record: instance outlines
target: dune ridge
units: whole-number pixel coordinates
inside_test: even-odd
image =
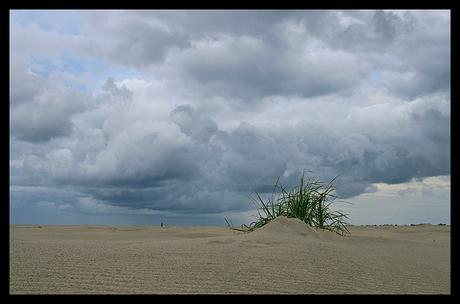
[[[235,232],[225,227],[183,227],[63,226],[10,226],[10,294],[90,294],[94,293],[137,294],[385,294],[447,294],[451,293],[450,272],[450,226],[364,227],[350,227],[351,236],[339,236],[331,232],[309,227],[300,220],[280,217],[249,234]]]

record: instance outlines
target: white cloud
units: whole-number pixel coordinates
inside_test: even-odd
[[[426,178],[421,181],[414,179],[409,182],[390,185],[382,183],[373,184],[377,191],[362,194],[346,201],[352,202],[355,205],[349,205],[342,207],[349,213],[354,214],[358,220],[352,224],[407,224],[414,223],[429,222],[433,224],[444,223],[450,224],[450,175],[444,175],[442,176],[434,176]]]
[[[124,213],[124,208],[117,207],[108,205],[102,203],[97,200],[90,197],[79,198],[77,205],[76,203],[76,209],[77,207],[80,212],[91,214],[111,214],[116,213],[114,214]]]

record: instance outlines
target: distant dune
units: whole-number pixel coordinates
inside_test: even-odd
[[[226,227],[67,226],[10,225],[10,276],[9,289],[12,294],[244,294],[451,294],[450,226],[353,226],[349,228],[352,236],[339,236],[331,232],[309,227],[299,220],[280,217],[249,234],[232,231]]]

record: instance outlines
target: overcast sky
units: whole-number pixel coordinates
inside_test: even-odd
[[[354,224],[450,223],[451,73],[450,11],[179,11],[24,11],[10,11],[10,224],[160,225],[225,225],[224,217],[233,219],[234,224],[251,223],[254,206],[249,198],[255,188],[265,198],[269,196],[278,175],[285,184],[295,185],[303,170],[314,171],[316,177],[328,181],[339,174],[337,194],[354,205],[338,204],[334,207],[347,211]]]

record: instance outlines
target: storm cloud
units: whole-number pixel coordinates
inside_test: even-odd
[[[57,12],[34,13],[10,11],[10,206],[17,215],[29,205],[52,214],[94,214],[138,217],[157,214],[202,216],[246,211],[252,208],[248,195],[255,189],[261,193],[270,193],[278,175],[285,184],[293,184],[305,169],[323,179],[330,179],[339,174],[337,194],[346,199],[377,191],[376,184],[395,185],[450,173],[450,13],[442,11],[107,11],[66,11],[76,25],[57,20]]]

